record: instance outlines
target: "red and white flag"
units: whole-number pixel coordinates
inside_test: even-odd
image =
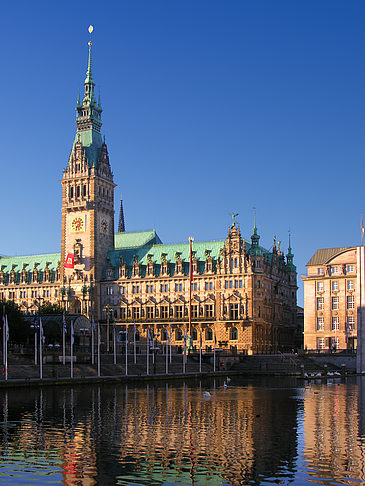
[[[74,254],[68,253],[65,262],[64,267],[67,268],[74,268]]]
[[[361,240],[363,240],[365,231],[364,228],[363,220],[361,217]]]

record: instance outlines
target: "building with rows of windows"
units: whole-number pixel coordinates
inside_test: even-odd
[[[304,284],[304,346],[309,350],[320,350],[329,351],[337,349],[355,349],[357,342],[357,307],[359,286],[357,280],[359,275],[358,247],[344,247],[342,248],[331,248],[318,250],[309,261],[307,265],[307,275],[302,277]]]
[[[112,321],[124,329],[137,328],[140,336],[146,336],[149,329],[160,340],[166,342],[170,334],[173,345],[180,346],[187,331],[187,323],[190,317],[193,344],[214,345],[253,353],[292,349],[295,342],[297,277],[291,247],[285,256],[275,240],[271,251],[260,247],[256,222],[250,239],[244,239],[234,218],[226,237],[219,241],[193,242],[191,256],[188,242],[178,245],[164,245],[154,230],[145,232],[129,233],[125,231],[122,204],[118,232],[114,233],[114,183],[106,144],[101,135],[101,103],[95,99],[91,60],[91,45],[90,41],[87,75],[84,84],[84,97],[78,100],[76,108],[76,134],[62,180],[62,224],[60,253],[19,257],[0,257],[0,298],[15,300],[25,313],[34,313],[44,302],[60,303],[66,312],[83,314],[100,323]],[[68,255],[74,255],[73,268],[64,267]],[[189,276],[191,264],[193,279]]]

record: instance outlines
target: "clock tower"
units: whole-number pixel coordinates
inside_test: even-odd
[[[95,85],[92,75],[91,50],[92,44],[90,40],[87,75],[84,84],[84,95],[82,100],[78,97],[76,109],[76,134],[72,147],[67,166],[63,171],[62,186],[62,225],[61,248],[61,264],[60,268],[63,281],[68,283],[68,295],[77,299],[82,287],[91,283],[94,287],[97,301],[98,283],[102,277],[102,273],[108,250],[114,247],[114,187],[113,176],[109,162],[107,146],[101,135],[101,116],[102,110],[100,100],[96,101],[94,94]],[[68,253],[74,254],[74,269],[63,267]]]

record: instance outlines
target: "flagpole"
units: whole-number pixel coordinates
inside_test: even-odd
[[[97,367],[98,377],[100,377],[100,369],[101,365],[100,360],[100,322],[98,322],[97,333],[98,333],[97,335],[98,339],[97,344]]]
[[[117,357],[116,356],[116,331],[114,323],[113,326],[113,361],[114,365],[116,365],[116,361]]]
[[[94,345],[94,327],[95,325],[94,318],[92,318],[92,325],[91,342],[91,364],[94,365],[95,363],[95,359],[94,352],[95,354]]]
[[[183,361],[183,374],[185,374],[186,370],[186,348],[187,334],[187,330],[185,326],[184,339],[184,344]]]
[[[42,353],[43,349],[43,330],[41,318],[40,317],[39,332],[39,348],[40,374],[40,379],[43,379],[43,358]]]
[[[2,329],[3,335],[3,348],[2,346],[3,354],[3,365],[5,368],[5,325],[6,321],[5,316],[5,304],[3,307],[3,325]]]
[[[189,275],[190,276],[189,281],[190,279],[189,286],[189,344],[190,346],[190,342],[192,323],[192,318],[191,314],[192,308],[192,286],[193,278],[192,257],[192,246],[193,238],[189,236],[189,258],[190,262]]]
[[[4,305],[3,316],[3,325],[2,329],[3,335],[3,348],[2,346],[3,352],[3,360],[4,372],[5,370],[5,357],[6,359],[5,352],[5,328],[6,324],[5,311],[5,307]]]
[[[363,370],[363,339],[362,316],[362,251],[363,245],[364,229],[363,220],[361,214],[361,239],[360,243],[361,243],[359,250],[360,253],[359,258],[359,264],[360,262],[359,269],[359,284],[360,282],[359,289],[359,307],[358,311],[357,334],[358,337],[357,342],[357,372],[362,374]]]
[[[216,345],[216,340],[215,333],[213,330],[214,334],[214,348],[213,352],[214,366],[213,370],[215,373],[216,369],[216,349],[215,351]]]
[[[136,329],[135,320],[134,323],[134,364],[136,364]]]
[[[63,314],[63,324],[62,341],[62,346],[63,352],[62,359],[62,363],[64,366],[66,361],[65,356],[65,350],[66,346],[65,339],[65,329],[66,323],[65,318],[65,314]]]
[[[34,360],[36,366],[38,363],[38,358],[37,341],[38,337],[37,330],[37,325],[38,327],[37,321],[37,317],[35,317],[34,324],[34,330],[35,334],[34,337],[35,345],[35,349]]]
[[[169,346],[167,341],[166,345],[165,360],[165,373],[167,376],[168,372],[168,364],[169,350]]]
[[[7,382],[8,378],[8,344],[9,334],[8,319],[6,314],[5,319],[6,324],[5,341],[5,379]]]
[[[73,349],[74,333],[73,324],[73,320],[71,320],[71,332],[70,343],[71,347],[70,352],[70,363],[71,361],[70,368],[70,375],[72,379],[73,377]]]
[[[153,330],[153,334],[152,347],[153,352],[152,355],[152,362],[154,365],[155,361],[155,349],[154,351],[155,345],[155,330]]]
[[[202,333],[200,330],[200,342],[199,359],[199,371],[201,374],[202,370]]]
[[[126,328],[125,339],[126,337],[125,344],[125,371],[126,377],[128,374],[128,327],[126,323]]]
[[[146,372],[148,376],[149,374],[149,341],[150,337],[149,333],[149,329],[147,329],[147,337],[146,342],[147,340],[146,351],[147,362],[146,365]]]
[[[171,324],[170,322],[169,329],[169,337],[170,335],[169,344],[169,348],[170,354],[169,359],[170,365],[172,362],[172,333]]]

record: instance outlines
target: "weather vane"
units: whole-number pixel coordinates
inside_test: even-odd
[[[235,228],[236,224],[235,217],[236,217],[240,214],[238,213],[233,213],[231,214],[232,218],[232,222],[233,220],[232,226],[234,226]]]

